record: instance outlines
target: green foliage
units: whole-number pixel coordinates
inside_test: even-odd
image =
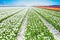
[[[18,32],[20,29],[22,22],[23,19],[26,13],[26,10],[24,10],[11,17],[5,20],[1,23],[0,24],[0,40],[15,40],[17,36]]]
[[[50,31],[48,29],[41,20],[38,16],[37,16],[35,11],[31,9],[29,13],[28,21],[27,26],[27,30],[25,34],[26,40],[55,40],[52,34],[51,32],[50,34]]]
[[[60,31],[60,13],[55,11],[48,10],[44,9],[38,9],[37,7],[36,11],[39,12],[37,13],[43,17],[51,24],[59,31]]]

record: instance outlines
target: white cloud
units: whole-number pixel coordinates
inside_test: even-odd
[[[19,5],[17,6],[21,5],[32,6],[37,6],[35,5],[39,6],[42,5],[40,6],[46,5],[46,6],[50,5],[54,5],[55,3],[51,1],[45,0],[41,1],[43,0],[37,0],[33,1],[35,0],[29,1],[24,0],[26,1],[24,3],[24,1],[16,3],[15,5]]]

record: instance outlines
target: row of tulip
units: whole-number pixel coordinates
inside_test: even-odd
[[[28,18],[27,27],[26,25],[27,29],[25,33],[25,40],[55,40],[53,35],[44,24],[38,16],[37,14],[36,16],[36,12],[32,9],[30,9],[29,12],[28,16],[29,14]]]
[[[1,23],[0,24],[0,40],[16,40],[16,38],[18,34],[19,29],[20,29],[22,22],[23,19],[26,13],[27,9],[24,10],[11,17],[5,20]]]
[[[8,8],[2,9],[1,7],[0,12],[0,21],[4,20],[5,17],[5,19],[11,16],[12,15],[16,14],[16,12],[17,12],[23,9],[24,8],[10,8],[12,9]]]
[[[59,31],[60,31],[60,13],[57,11],[58,12],[49,10],[44,9],[40,9],[36,8],[35,9],[38,13],[40,15],[43,17],[51,24]]]

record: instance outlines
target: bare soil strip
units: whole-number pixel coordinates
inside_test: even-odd
[[[53,34],[55,39],[58,40],[60,40],[60,33],[57,29],[56,31],[56,28],[53,28],[55,27],[48,22],[41,16],[37,13],[36,13],[46,26],[47,26],[49,31]]]
[[[24,19],[20,29],[17,37],[17,40],[25,40],[25,36],[26,26],[28,18],[27,14],[26,17]]]

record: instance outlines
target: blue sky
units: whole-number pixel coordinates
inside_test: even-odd
[[[60,5],[60,0],[0,0],[0,7],[1,5],[5,6],[3,5],[13,6],[11,5],[15,6],[19,6],[21,5],[24,6],[22,5],[30,6],[39,5],[37,6],[42,5],[47,5],[45,6],[50,5]]]

